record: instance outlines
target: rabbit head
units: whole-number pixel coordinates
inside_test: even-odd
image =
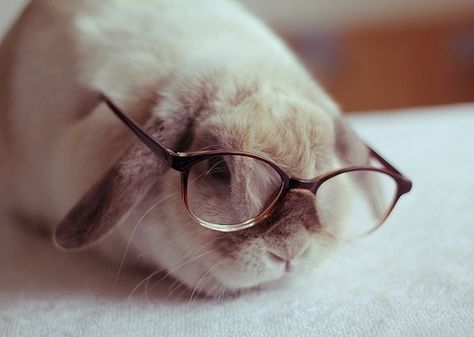
[[[188,286],[206,294],[234,293],[245,289],[296,277],[314,269],[335,248],[334,233],[337,233],[342,212],[333,212],[344,193],[344,186],[337,187],[320,199],[307,190],[291,189],[270,217],[250,228],[228,233],[219,232],[201,226],[188,214],[181,196],[181,173],[168,168],[138,140],[127,151],[122,158],[75,206],[57,228],[55,238],[58,245],[66,249],[86,247],[103,237],[118,225],[117,232],[128,238],[139,217],[146,212],[131,240],[132,249],[146,256],[148,263],[161,267]],[[161,94],[146,128],[149,134],[166,146],[176,151],[227,150],[251,152],[272,160],[290,176],[309,179],[336,167],[342,162],[366,161],[367,153],[364,147],[343,121],[328,98],[319,104],[311,100],[271,87],[245,88],[237,87],[214,87],[205,82],[192,88],[173,87]],[[201,215],[219,217],[224,221],[234,212],[244,209],[250,212],[260,207],[259,202],[272,180],[265,168],[255,166],[255,161],[231,160],[226,157],[220,165],[221,169],[205,182],[215,191],[213,184],[221,184],[223,180],[233,188],[226,196],[199,191],[194,192],[194,206]]]

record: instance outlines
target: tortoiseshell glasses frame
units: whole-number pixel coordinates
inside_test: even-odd
[[[188,212],[195,221],[206,228],[222,232],[232,232],[245,229],[260,223],[269,217],[284,199],[287,193],[293,189],[302,189],[310,191],[315,195],[321,185],[329,179],[346,172],[363,171],[378,172],[389,176],[396,182],[396,190],[393,199],[378,224],[364,234],[375,231],[389,216],[400,197],[410,191],[412,187],[412,182],[374,150],[367,145],[370,156],[382,164],[381,168],[367,165],[353,166],[331,171],[308,180],[289,176],[273,161],[253,153],[238,151],[222,151],[218,150],[189,152],[176,152],[161,145],[137,125],[134,121],[129,118],[106,96],[102,94],[102,99],[113,112],[148,148],[171,168],[181,173],[181,189],[183,201]],[[188,200],[188,181],[190,169],[193,165],[213,157],[225,156],[237,156],[253,158],[270,166],[281,178],[280,190],[276,192],[273,198],[258,215],[239,223],[233,224],[222,224],[209,222],[196,216],[190,208]]]

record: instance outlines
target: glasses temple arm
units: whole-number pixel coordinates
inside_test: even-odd
[[[387,168],[394,172],[399,174],[402,175],[402,173],[386,160],[372,148],[370,146],[366,145],[369,150],[370,155],[376,159],[381,163]]]
[[[170,166],[172,165],[173,157],[174,153],[173,151],[162,146],[144,131],[132,120],[125,115],[107,96],[103,95],[102,94],[102,98],[107,105],[120,120],[142,141],[149,149]]]
[[[411,189],[412,185],[412,182],[402,173],[386,160],[372,148],[366,144],[366,145],[369,150],[370,155],[376,159],[388,169],[396,173],[402,177],[404,182],[404,188],[407,192]]]

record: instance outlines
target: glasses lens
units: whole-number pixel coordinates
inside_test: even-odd
[[[271,166],[260,160],[250,157],[238,155],[219,155],[200,162],[192,166],[189,172],[187,191],[188,207],[192,214],[199,219],[213,224],[228,225],[235,225],[240,224],[256,217],[266,210],[278,197],[282,189],[283,181],[277,171]]]
[[[359,237],[378,227],[383,221],[386,215],[390,210],[395,199],[397,187],[395,180],[389,175],[381,172],[366,170],[360,171],[344,172],[328,180],[322,184],[318,190],[317,195],[318,209],[322,224],[327,227],[330,233],[346,238],[352,238]]]

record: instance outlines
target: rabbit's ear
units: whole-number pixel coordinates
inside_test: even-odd
[[[116,165],[109,170],[82,198],[60,223],[55,230],[54,238],[56,245],[63,249],[73,249],[82,248],[90,245],[111,231],[141,200],[156,182],[156,177],[166,169],[162,163],[142,144],[132,146]]]
[[[145,196],[169,167],[156,156],[139,140],[135,139],[134,143],[117,164],[108,171],[83,197],[79,202],[66,216],[57,227],[54,235],[56,244],[63,249],[75,249],[89,246],[108,233],[140,203]],[[176,87],[170,87],[167,92],[161,92],[158,98],[159,103],[153,111],[153,116],[145,127],[146,132],[153,138],[164,146],[175,151],[184,151],[192,144],[193,134],[193,128],[203,112],[208,110],[209,102],[212,97],[208,92],[212,92],[205,82],[197,89],[193,86],[180,88],[177,81]]]
[[[134,139],[134,143],[121,158],[80,200],[59,224],[55,230],[54,241],[59,248],[68,250],[82,248],[89,246],[108,233],[140,203],[153,186],[157,184],[159,178],[170,168],[154,154],[138,139]],[[153,118],[147,123],[146,132],[155,139],[173,150],[182,150],[191,143],[193,119],[187,111],[181,110],[168,118]],[[179,185],[176,189],[179,193]]]
[[[351,127],[340,115],[335,118],[335,138],[336,136],[335,147],[336,153],[341,163],[346,166],[363,165],[367,165],[370,160],[369,149],[360,139]]]

